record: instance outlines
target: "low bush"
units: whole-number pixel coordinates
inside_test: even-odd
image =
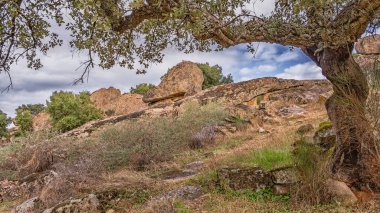
[[[223,123],[224,119],[227,115],[224,109],[214,104],[209,104],[204,106],[197,106],[191,105],[184,107],[184,111],[177,117],[165,117],[153,118],[137,121],[130,121],[121,126],[111,128],[103,132],[101,136],[101,140],[106,146],[103,157],[104,161],[110,168],[114,168],[129,165],[136,169],[144,169],[147,164],[169,160],[173,158],[175,154],[188,149],[194,135],[200,132],[204,127],[216,125]]]

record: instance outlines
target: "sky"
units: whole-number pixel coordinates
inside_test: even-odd
[[[256,52],[253,54],[247,52],[246,45],[240,45],[226,49],[220,52],[211,52],[207,53],[197,52],[190,54],[185,54],[172,49],[165,49],[165,57],[162,63],[152,65],[148,70],[147,74],[140,75],[136,75],[135,70],[129,70],[125,68],[115,67],[109,70],[103,70],[100,68],[96,68],[91,71],[89,80],[85,83],[73,86],[73,81],[81,75],[81,70],[76,70],[85,58],[79,54],[73,54],[70,50],[67,40],[70,38],[64,38],[65,42],[63,46],[50,50],[47,56],[42,56],[41,60],[44,66],[42,69],[36,71],[26,68],[26,64],[22,62],[12,67],[13,88],[7,92],[0,93],[0,110],[11,116],[15,115],[15,108],[23,104],[46,103],[53,91],[61,90],[77,92],[82,91],[88,91],[92,92],[98,89],[103,88],[114,87],[119,89],[123,92],[128,92],[132,86],[142,83],[151,83],[157,85],[160,83],[160,77],[166,73],[168,69],[180,62],[186,60],[198,63],[208,63],[211,65],[220,65],[223,69],[223,74],[232,74],[235,82],[244,81],[256,78],[265,77],[276,77],[290,79],[323,79],[320,69],[298,49],[291,50],[289,47],[273,44],[261,43],[256,43]],[[266,14],[271,11],[273,0],[269,0],[255,5],[255,10],[262,14]],[[9,81],[5,74],[0,74],[0,90],[7,86]]]

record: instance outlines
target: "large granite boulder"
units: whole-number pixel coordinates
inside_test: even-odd
[[[121,90],[111,87],[107,89],[103,88],[98,90],[91,94],[90,98],[97,108],[102,110],[104,114],[108,116],[129,114],[135,112],[145,109],[148,105],[142,101],[142,95],[136,94],[127,93],[122,95],[120,91]]]
[[[106,88],[102,88],[92,93],[90,97],[91,101],[94,103],[97,108],[102,110],[105,113],[109,115],[114,113],[115,109],[114,110],[115,106],[114,105],[116,100],[121,96],[121,91],[118,89],[111,87],[107,89]]]
[[[126,93],[122,95],[115,101],[114,106],[114,110],[116,115],[123,115],[128,114],[142,110],[147,108],[147,104],[143,102],[142,97],[143,99],[143,96],[139,94]]]
[[[365,55],[378,54],[380,54],[380,35],[372,35],[359,39],[355,46],[357,53]]]
[[[148,103],[152,103],[165,100],[176,99],[186,96],[193,95],[202,90],[202,86],[204,79],[203,73],[197,64],[188,61],[184,61],[171,68],[165,76],[161,83],[155,88],[147,92],[143,99],[144,102]]]

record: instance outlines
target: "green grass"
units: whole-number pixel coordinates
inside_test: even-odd
[[[240,164],[244,166],[258,166],[263,168],[267,170],[270,170],[286,166],[293,165],[293,157],[291,152],[291,148],[288,144],[288,146],[284,146],[273,148],[266,148],[259,150],[255,150],[250,152],[246,154],[238,155],[226,160],[228,165],[230,163],[233,164]]]
[[[175,201],[174,203],[174,207],[176,211],[176,212],[181,213],[189,213],[193,212],[190,208],[185,205],[182,201]]]
[[[230,191],[226,192],[226,194],[230,196],[245,197],[251,201],[255,202],[260,201],[266,201],[281,202],[285,202],[289,200],[291,196],[287,195],[275,195],[272,190],[273,189],[268,188],[257,191],[248,190]]]

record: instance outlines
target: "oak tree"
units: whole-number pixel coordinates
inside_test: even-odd
[[[65,0],[0,0],[0,72],[9,74],[14,63],[25,57],[28,67],[37,69],[42,66],[37,53],[47,53],[48,49],[62,44],[58,34],[51,29],[52,23],[70,32],[71,38],[70,45],[74,50],[87,52],[88,60],[83,63],[84,73],[77,81],[82,81],[94,65],[107,69],[117,65],[131,69],[135,67],[138,73],[144,73],[147,66],[153,62],[161,62],[164,49],[171,46],[187,53],[197,50],[202,51],[220,50],[240,44],[250,44],[254,42],[264,42],[281,44],[299,48],[321,68],[323,74],[333,85],[334,93],[327,101],[326,106],[328,114],[334,125],[337,135],[337,144],[332,158],[331,173],[335,178],[344,181],[358,190],[380,191],[380,181],[379,144],[375,139],[365,115],[365,105],[368,94],[368,85],[366,77],[352,57],[353,44],[368,30],[376,30],[378,25],[377,16],[379,14],[380,0],[275,0],[275,10],[267,16],[257,15],[251,8],[257,0]]]

